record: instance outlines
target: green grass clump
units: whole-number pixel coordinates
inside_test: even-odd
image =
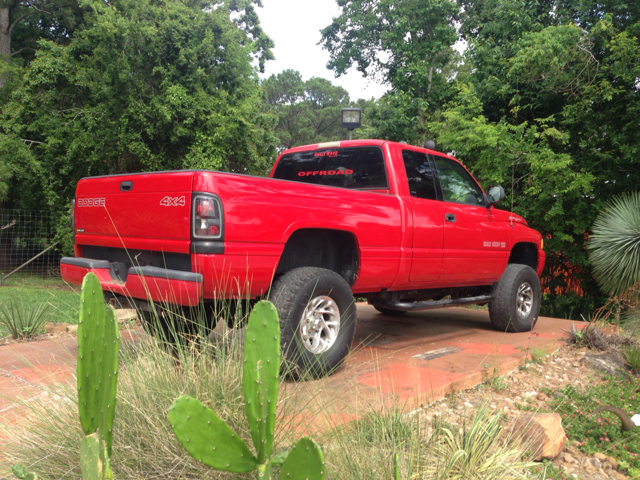
[[[61,322],[73,324],[78,324],[78,318],[79,292],[54,288],[28,287],[6,287],[0,287],[0,305],[6,305],[12,302],[22,305],[33,307],[37,307],[41,305],[46,305],[50,306],[51,314],[47,321],[52,322]]]
[[[600,452],[615,458],[625,466],[631,476],[640,475],[640,436],[637,429],[622,431],[620,419],[614,414],[607,412],[592,413],[596,408],[607,405],[619,408],[627,412],[630,417],[637,413],[640,396],[640,379],[633,377],[624,378],[614,377],[607,377],[606,382],[600,385],[590,385],[581,393],[571,386],[564,387],[562,399],[555,397],[549,401],[550,410],[556,411],[561,415],[564,427],[569,439],[577,441],[581,450],[588,454]]]
[[[51,315],[51,308],[45,304],[30,306],[13,302],[9,302],[6,304],[0,304],[0,329],[9,333],[13,339],[29,339],[38,334],[44,331],[43,327]]]

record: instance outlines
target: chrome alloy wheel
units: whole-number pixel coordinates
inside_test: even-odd
[[[320,354],[331,348],[336,341],[340,327],[340,312],[336,303],[329,296],[318,296],[309,301],[307,305],[300,321],[300,332],[303,345],[309,351],[314,354]]]
[[[529,315],[532,310],[533,304],[533,300],[534,296],[532,286],[528,282],[524,282],[519,286],[518,291],[516,297],[516,310],[519,317],[524,319]]]

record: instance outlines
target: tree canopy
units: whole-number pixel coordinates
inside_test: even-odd
[[[271,116],[263,113],[258,81],[251,61],[271,59],[271,42],[261,30],[250,1],[216,5],[203,2],[155,2],[151,0],[119,0],[107,4],[99,1],[87,2],[93,10],[68,46],[45,40],[39,40],[37,54],[2,110],[2,127],[5,145],[11,143],[25,154],[14,162],[13,204],[31,208],[42,203],[42,191],[50,205],[66,205],[79,178],[89,175],[183,168],[207,168],[242,172],[265,173],[274,152],[275,140],[271,133]]]
[[[296,146],[346,138],[348,134],[346,130],[341,127],[341,109],[351,106],[348,93],[344,88],[332,85],[328,80],[320,78],[312,78],[305,82],[298,71],[286,70],[281,73],[270,77],[262,83],[267,109],[279,118],[274,132],[279,140],[279,149],[282,150]]]

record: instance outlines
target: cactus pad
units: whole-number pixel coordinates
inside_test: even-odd
[[[82,286],[79,316],[77,377],[79,410],[82,428],[86,436],[98,431],[109,456],[111,455],[112,431],[115,410],[118,363],[119,338],[118,327],[113,308],[109,306],[105,312],[102,288],[98,279],[92,272],[85,276]]]
[[[270,455],[272,449],[275,425],[275,415],[279,385],[280,357],[280,327],[277,311],[271,302],[265,301],[260,301],[255,306],[250,316],[245,336],[243,372],[243,390],[246,414],[259,463],[264,463]]]
[[[100,440],[97,432],[84,437],[81,443],[80,456],[80,460],[83,480],[102,480],[103,476],[103,465],[100,454]]]
[[[312,440],[307,437],[303,437],[295,445],[288,455],[283,465],[278,478],[290,480],[324,480],[326,473],[322,451]]]
[[[178,440],[191,456],[207,465],[219,470],[241,473],[255,470],[258,466],[258,462],[246,445],[214,412],[192,397],[181,396],[173,403],[168,412],[169,421]]]

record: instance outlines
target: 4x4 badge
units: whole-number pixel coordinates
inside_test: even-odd
[[[160,201],[160,205],[165,206],[184,206],[185,204],[185,196],[177,197],[172,197],[166,196]]]

